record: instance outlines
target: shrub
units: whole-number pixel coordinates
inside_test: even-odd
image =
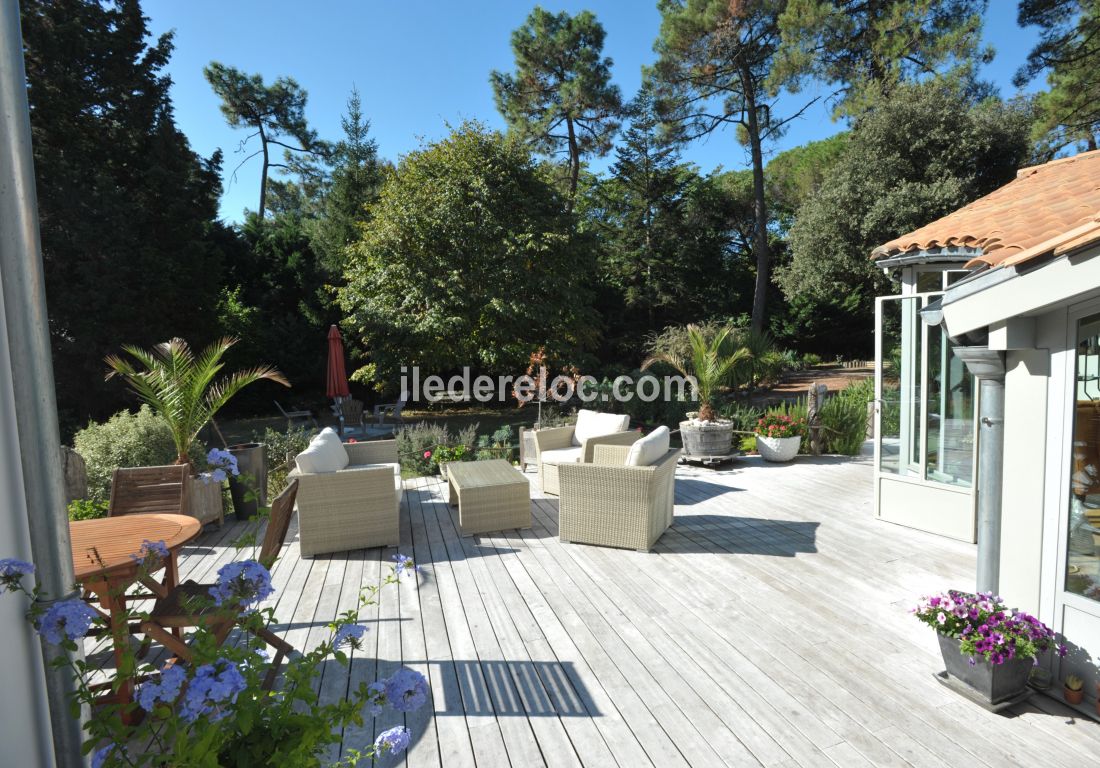
[[[853,456],[860,454],[865,439],[867,419],[867,403],[874,398],[874,382],[870,379],[865,379],[850,385],[827,399],[820,409],[820,416],[825,452]]]
[[[823,361],[822,357],[818,354],[814,353],[806,353],[802,355],[802,364],[803,368],[809,368],[821,365]]]
[[[262,442],[265,446],[268,466],[267,495],[269,502],[277,496],[287,485],[287,478],[292,466],[294,457],[306,448],[315,431],[302,426],[296,426],[283,431],[267,428],[263,434],[255,433],[252,439],[256,442]]]
[[[106,517],[108,509],[108,501],[95,501],[88,499],[74,499],[68,506],[68,517],[72,521],[95,519]]]
[[[681,399],[665,399],[663,390],[657,398],[648,402],[639,398],[637,392],[639,382],[644,378],[655,379],[658,387],[664,387],[662,378],[640,370],[636,369],[622,374],[629,377],[630,383],[622,383],[618,388],[619,395],[629,399],[618,400],[613,397],[616,376],[604,376],[596,387],[597,397],[591,403],[582,403],[582,407],[598,411],[628,414],[633,422],[646,425],[665,425],[674,426],[684,419],[687,412],[698,409],[696,401],[685,398]],[[684,386],[685,395],[691,396],[690,387]]]
[[[395,434],[399,457],[403,473],[413,476],[423,476],[437,473],[439,462],[459,460],[473,460],[476,456],[475,451],[477,447],[477,423],[469,425],[454,433],[446,425],[425,422],[418,423],[400,428]]]
[[[110,496],[111,475],[114,469],[123,467],[170,465],[176,461],[177,452],[171,431],[165,420],[156,414],[145,404],[135,413],[121,411],[102,423],[91,422],[74,436],[74,448],[85,460],[88,483],[88,497],[91,501],[106,503]],[[197,450],[192,455],[201,455],[203,451]]]
[[[512,462],[517,445],[513,439],[513,428],[505,424],[490,435],[481,435],[477,441],[477,447],[476,460],[502,459]]]
[[[787,417],[791,422],[801,425],[801,431],[796,433],[806,438],[807,433],[806,428],[808,416],[807,405],[805,398],[800,398],[790,402],[785,401],[765,409],[765,419],[773,419],[777,417]],[[806,454],[810,453],[809,439],[803,439],[799,447],[799,454]],[[756,424],[751,428],[756,431]]]

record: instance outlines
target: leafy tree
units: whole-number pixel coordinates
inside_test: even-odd
[[[1044,144],[1045,155],[1049,157],[1071,144],[1082,143],[1090,150],[1097,150],[1097,140],[1100,135],[1100,0],[1020,0],[1018,20],[1021,26],[1038,26],[1041,31],[1040,41],[1030,53],[1027,62],[1016,74],[1013,82],[1021,87],[1045,71],[1050,89],[1038,96],[1035,137]]]
[[[287,155],[294,153],[318,153],[322,148],[318,143],[316,133],[309,128],[304,115],[307,94],[292,77],[278,77],[271,86],[266,86],[261,75],[248,75],[237,69],[218,62],[213,62],[204,69],[204,75],[221,102],[221,110],[230,127],[255,129],[241,143],[241,150],[250,139],[258,135],[261,144],[260,149],[248,156],[234,169],[234,173],[247,161],[258,155],[262,156],[261,180],[258,213],[261,220],[265,217],[269,169],[274,168],[291,169],[290,162],[273,162],[271,158],[271,145],[282,147]],[[292,139],[296,144],[286,143]]]
[[[609,151],[618,128],[621,99],[618,88],[610,83],[611,58],[601,57],[605,33],[593,13],[584,11],[572,17],[566,12],[554,14],[536,6],[522,26],[513,32],[511,42],[517,68],[514,74],[493,71],[490,78],[498,108],[510,128],[547,155],[563,151],[567,154],[569,173],[568,201],[571,208],[576,197],[579,174],[583,158],[588,155],[603,156]]]
[[[771,201],[771,211],[781,231],[785,232],[793,222],[794,216],[799,207],[820,189],[829,171],[843,155],[848,143],[848,134],[844,132],[825,139],[808,143],[785,151],[772,158],[766,166],[765,173],[768,194]]]
[[[790,262],[777,271],[777,281],[789,300],[814,298],[839,307],[845,314],[869,317],[872,297],[884,286],[869,254],[876,246],[949,213],[1011,180],[1017,169],[1028,157],[1029,111],[1016,104],[991,99],[970,107],[958,85],[942,81],[932,82],[901,86],[882,107],[861,117],[850,134],[844,154],[828,172],[819,190],[802,204],[790,232]],[[867,344],[869,336],[852,342]]]
[[[751,327],[759,333],[764,327],[770,272],[771,252],[767,228],[769,221],[765,188],[763,150],[764,143],[778,136],[791,117],[779,119],[766,85],[779,43],[778,17],[784,4],[781,0],[748,0],[732,3],[727,0],[659,0],[662,17],[660,36],[654,46],[659,58],[650,74],[657,85],[667,120],[675,126],[681,139],[689,140],[729,125],[736,126],[739,140],[749,148],[752,169],[755,228],[753,241],[756,275]]]
[[[347,102],[347,112],[341,121],[345,137],[334,144],[327,158],[331,168],[326,181],[317,217],[310,228],[310,241],[315,251],[330,272],[336,275],[341,274],[346,248],[358,238],[358,225],[368,217],[366,208],[377,196],[382,184],[384,168],[378,157],[376,140],[369,137],[370,122],[363,116],[360,94],[354,88]]]
[[[807,76],[837,87],[834,116],[857,117],[882,97],[888,97],[901,83],[912,82],[959,67],[968,68],[975,61],[990,61],[992,50],[979,51],[982,17],[989,0],[788,0],[778,20],[783,39],[771,81],[797,91]]]
[[[372,362],[355,373],[356,380],[375,379],[377,387],[395,384],[401,365],[417,365],[434,372],[445,372],[467,365],[492,372],[513,371],[524,366],[531,350],[543,345],[555,359],[575,359],[576,351],[591,345],[596,334],[589,286],[595,268],[583,237],[576,236],[562,199],[531,159],[523,143],[467,121],[444,139],[405,156],[385,183],[360,242],[350,248],[345,285],[337,294],[346,316],[350,339],[363,340]]]
[[[121,393],[98,382],[103,357],[122,342],[149,345],[178,334],[207,339],[216,329],[215,309],[221,280],[224,249],[233,245],[235,235],[216,221],[221,157],[198,157],[174,123],[168,76],[163,71],[173,49],[171,33],[148,42],[149,30],[137,0],[90,2],[86,0],[23,0],[21,8],[39,214],[58,403],[63,427],[67,431],[93,416],[104,417],[122,406]]]

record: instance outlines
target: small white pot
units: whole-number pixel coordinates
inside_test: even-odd
[[[781,438],[773,438],[756,435],[756,448],[763,459],[770,462],[787,462],[793,459],[798,453],[801,442],[801,436]]]

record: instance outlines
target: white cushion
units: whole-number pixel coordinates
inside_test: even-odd
[[[648,466],[658,461],[666,455],[670,446],[670,433],[668,427],[663,425],[656,428],[649,434],[633,443],[625,461],[626,466]]]
[[[588,439],[624,431],[629,428],[629,415],[624,415],[605,413],[582,409],[578,413],[578,417],[573,436],[573,445],[580,446]]]
[[[542,462],[547,464],[576,463],[581,461],[583,449],[580,447],[571,447],[573,448],[554,449],[542,451],[540,455]]]
[[[345,468],[349,465],[349,457],[336,431],[331,428],[325,428],[321,433],[312,439],[309,445],[296,459],[296,463],[300,472],[305,473],[336,472]]]

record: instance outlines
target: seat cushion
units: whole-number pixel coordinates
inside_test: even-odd
[[[349,463],[349,457],[336,431],[331,428],[325,428],[321,433],[312,439],[308,447],[296,457],[296,462],[299,472],[307,474],[338,471],[347,467]]]
[[[572,448],[554,449],[542,451],[540,455],[542,462],[547,464],[576,463],[581,461],[584,450],[580,447],[570,447]]]
[[[624,415],[604,413],[583,409],[578,412],[578,417],[573,436],[573,445],[580,446],[588,439],[624,431],[629,428],[629,415]]]
[[[632,444],[625,462],[626,466],[648,466],[660,460],[668,452],[670,445],[670,433],[668,427],[662,425],[653,430],[650,434],[636,441]]]

